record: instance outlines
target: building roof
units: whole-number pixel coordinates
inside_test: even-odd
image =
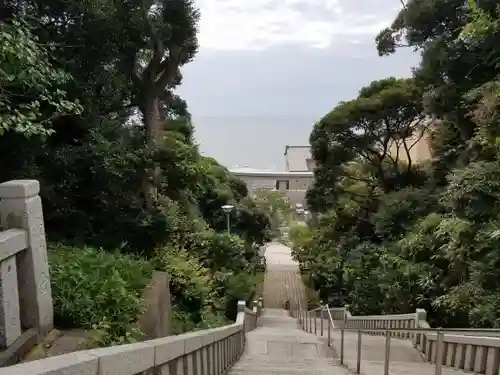
[[[310,171],[307,161],[312,158],[311,153],[310,146],[294,146],[286,145],[285,151],[286,163],[286,167],[287,171],[294,172],[301,172]]]
[[[245,176],[252,177],[268,177],[272,179],[275,178],[283,178],[306,177],[313,177],[313,172],[306,171],[300,172],[302,171],[291,172],[293,171],[279,171],[261,170],[249,168],[230,168],[229,171],[236,176],[240,176],[241,177]]]

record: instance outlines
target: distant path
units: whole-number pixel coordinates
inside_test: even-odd
[[[300,274],[299,265],[292,259],[291,250],[289,247],[277,242],[268,243],[265,254],[266,262],[266,272],[264,280],[263,293],[264,308],[274,308],[283,309],[287,300],[289,300],[292,307],[297,306],[299,300],[305,309],[304,303],[306,302],[305,291]]]

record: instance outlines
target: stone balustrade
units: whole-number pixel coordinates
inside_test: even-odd
[[[393,338],[406,339],[412,340],[414,348],[419,351],[425,361],[436,364],[440,362],[442,365],[479,374],[496,375],[500,374],[500,330],[462,329],[432,329],[426,319],[426,311],[418,308],[415,313],[405,314],[361,316],[353,316],[347,307],[335,308],[325,307],[296,314],[303,328],[309,332],[316,332],[316,321],[319,316],[328,319],[325,313],[328,309],[332,318],[333,329],[358,330],[363,330],[363,334],[383,336],[387,334]],[[330,327],[326,327],[327,331],[330,339]],[[323,336],[323,327],[320,332]]]
[[[440,360],[443,365],[480,374],[493,375],[498,375],[500,368],[500,338],[468,335],[452,334],[443,333],[442,338],[442,342],[440,346],[443,349],[439,359],[437,356],[438,338],[438,333],[429,332],[421,335],[422,339],[417,348],[423,355],[424,359],[428,362],[435,363]]]
[[[241,301],[238,304],[238,315],[235,323],[223,327],[199,331],[131,344],[81,351],[40,360],[20,364],[0,369],[0,375],[140,375],[166,375],[170,374],[189,375],[219,375],[225,373],[229,367],[237,361],[243,352],[245,343],[245,330],[253,330],[257,325],[258,310],[257,306],[252,310],[246,309],[245,302]]]
[[[333,320],[336,321],[342,321],[344,320],[345,312],[345,308],[331,308],[329,307],[328,309]]]
[[[414,328],[419,326],[418,319],[418,312],[407,314],[378,315],[364,316],[353,316],[350,312],[347,305],[344,309],[344,322],[343,327],[349,329],[368,329],[372,328],[377,330],[371,331],[366,331],[366,333],[374,335],[385,335],[385,332],[379,329],[401,329]],[[391,337],[410,339],[415,339],[415,333],[410,331],[387,331]]]
[[[422,355],[425,361],[433,363],[440,361],[442,365],[481,374],[492,375],[498,375],[500,371],[500,330],[483,331],[479,330],[460,330],[455,329],[451,332],[444,329],[442,331],[438,330],[434,330],[427,332],[416,333],[415,337],[414,344],[417,349]],[[431,329],[426,320],[426,312],[422,309],[416,309],[419,316],[419,324],[418,328],[425,329]],[[442,349],[438,356],[438,345]]]
[[[25,347],[32,345],[53,326],[53,311],[52,300],[41,199],[38,194],[40,189],[38,181],[30,180],[16,180],[0,184],[0,351],[0,366],[15,362],[18,354]]]
[[[250,331],[256,328],[259,315],[260,315],[261,307],[258,301],[257,300],[253,302],[253,309],[251,310],[245,306],[244,313],[245,311],[244,330],[245,333]]]

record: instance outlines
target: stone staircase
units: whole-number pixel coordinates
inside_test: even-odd
[[[296,319],[290,317],[288,311],[281,309],[264,309],[259,319],[258,327],[247,335],[245,351],[240,359],[230,370],[228,374],[233,375],[260,374],[264,375],[273,374],[302,375],[309,374],[328,375],[347,374],[348,370],[338,365],[334,359],[335,353],[325,342],[315,335],[303,331],[299,326]]]

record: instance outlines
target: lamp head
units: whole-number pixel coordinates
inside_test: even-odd
[[[223,204],[222,209],[225,213],[230,213],[234,207],[233,205],[224,205]]]

